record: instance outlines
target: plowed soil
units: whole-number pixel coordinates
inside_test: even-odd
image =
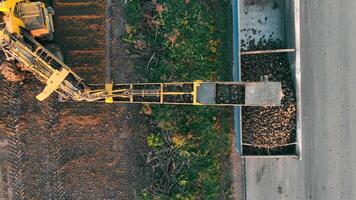
[[[140,151],[143,147],[144,142],[142,136],[145,131],[143,119],[138,116],[139,107],[126,105],[109,105],[86,103],[59,103],[57,97],[53,96],[44,102],[39,102],[34,98],[44,87],[31,77],[20,84],[9,83],[1,79],[0,90],[0,199],[135,199],[135,190],[139,189],[140,165]],[[55,21],[55,42],[61,46],[66,63],[89,83],[105,83],[105,80],[110,79],[117,83],[132,81],[131,74],[131,62],[125,51],[125,47],[119,39],[124,30],[124,22],[121,1],[112,1],[112,5],[108,9],[106,0],[91,1],[87,0],[56,0],[53,5],[56,12]],[[111,23],[112,30],[107,28],[106,23]],[[108,16],[107,9],[114,13]],[[107,77],[109,71],[112,77]]]
[[[56,12],[55,19],[56,35],[55,33],[56,42],[61,45],[66,63],[70,64],[72,69],[78,73],[89,83],[104,83],[105,79],[105,72],[107,60],[105,60],[106,49],[105,46],[106,22],[106,0],[90,1],[84,0],[80,1],[56,0],[53,6]]]

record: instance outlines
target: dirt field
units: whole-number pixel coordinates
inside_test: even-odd
[[[133,199],[140,184],[140,151],[143,147],[142,135],[145,131],[143,119],[138,115],[140,107],[125,105],[105,105],[86,103],[59,103],[54,96],[44,102],[37,102],[35,96],[44,88],[35,79],[29,79],[20,84],[14,85],[1,80],[0,89],[0,156],[0,199]],[[106,0],[91,1],[87,0],[56,0],[53,5],[55,12],[56,41],[62,48],[65,62],[84,78],[87,83],[105,83],[105,79],[117,82],[123,82],[132,81],[131,74],[131,62],[125,51],[125,47],[119,39],[124,30],[121,1],[115,0],[108,8]]]

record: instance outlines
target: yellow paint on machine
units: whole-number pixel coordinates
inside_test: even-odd
[[[32,2],[28,0],[4,0],[0,2],[0,12],[3,12],[5,14],[4,19],[6,26],[7,31],[20,35],[21,28],[25,28],[25,29],[29,30],[34,37],[39,37],[48,35],[51,32],[53,32],[53,28],[52,15],[48,11],[44,3],[40,2]],[[23,11],[21,6],[25,6],[31,10],[26,10],[26,13],[22,13],[20,18],[19,16],[19,11]],[[40,25],[44,27],[33,27],[31,28],[26,26],[32,26],[37,23],[42,24]],[[34,16],[38,16],[42,20],[38,21],[34,20]],[[36,10],[34,4],[39,6]]]
[[[38,95],[35,97],[40,101],[42,101],[49,97],[59,86],[65,79],[68,76],[69,72],[69,71],[63,68],[60,72],[56,70],[47,81],[46,86],[42,92]]]
[[[109,104],[114,102],[113,99],[112,95],[113,93],[113,83],[107,83],[109,84],[105,84],[105,90],[107,94],[108,96],[110,96],[105,98],[105,102]]]

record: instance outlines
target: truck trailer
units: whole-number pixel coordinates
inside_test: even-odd
[[[300,13],[299,0],[232,0],[233,26],[233,69],[234,81],[252,81],[256,79],[261,79],[278,80],[282,82],[283,94],[282,105],[278,110],[267,106],[262,108],[252,107],[248,108],[236,107],[234,109],[235,132],[237,144],[236,149],[242,157],[273,158],[292,158],[301,159],[302,145],[301,136],[302,132],[301,109],[301,75],[300,52]]]

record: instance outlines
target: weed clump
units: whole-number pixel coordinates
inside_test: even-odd
[[[171,1],[155,0],[151,1],[129,0],[126,8],[127,20],[125,41],[130,44],[130,53],[136,60],[136,70],[141,76],[139,81],[162,82],[204,80],[226,80],[230,65],[225,60],[225,51],[227,44],[225,36],[226,30],[226,11],[228,3],[224,0],[202,1],[185,0],[179,1]],[[153,155],[170,169],[180,169],[164,171],[157,169],[162,179],[156,179],[149,178],[146,188],[143,193],[143,199],[215,199],[219,197],[228,198],[230,192],[228,163],[229,149],[230,144],[228,122],[230,115],[229,111],[221,109],[185,106],[152,106],[152,112],[149,117],[155,125],[156,133],[171,132],[172,144],[166,135],[156,134],[149,136],[151,146],[146,158],[151,159]],[[153,141],[167,141],[157,146]],[[167,176],[172,176],[174,180],[163,178]],[[176,166],[172,168],[173,159]],[[172,161],[166,163],[167,159]],[[161,154],[157,152],[166,152]]]

